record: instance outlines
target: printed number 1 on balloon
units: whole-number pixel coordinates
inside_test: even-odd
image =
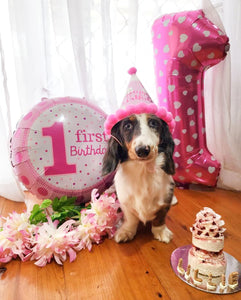
[[[63,123],[61,122],[56,122],[50,127],[46,127],[42,128],[42,132],[43,136],[50,136],[52,140],[53,159],[54,163],[52,166],[47,166],[43,169],[45,169],[45,175],[56,175],[65,174],[76,173],[76,165],[74,164],[69,164],[67,163],[65,147],[64,132]]]

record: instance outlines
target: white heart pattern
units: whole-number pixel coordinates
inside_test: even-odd
[[[171,36],[173,35],[173,31],[171,31],[173,30],[169,31],[168,35]]]
[[[167,27],[170,21],[171,20],[167,19],[163,22],[163,26],[166,27]]]
[[[176,157],[180,157],[181,156],[179,152],[175,152],[174,155]]]
[[[162,90],[162,87],[160,85],[158,88],[158,94],[161,94]]]
[[[181,104],[181,102],[177,101],[175,101],[174,104],[174,108],[176,109],[180,108]]]
[[[197,23],[193,23],[192,25],[194,28],[197,27]]]
[[[164,53],[168,53],[170,50],[169,45],[168,44],[164,46],[163,51]]]
[[[195,133],[191,136],[195,139],[197,139],[198,135],[199,134]]]
[[[203,173],[200,172],[196,173],[196,176],[200,178],[201,176],[202,178],[202,174]]]
[[[211,53],[206,56],[210,59],[212,59],[216,56],[215,55],[212,51]]]
[[[183,51],[182,50],[178,52],[178,56],[179,58],[183,58],[185,56]]]
[[[180,23],[180,24],[184,22],[186,19],[186,17],[184,16],[178,18],[178,23]]]
[[[179,145],[181,141],[180,140],[175,138],[174,141],[175,145]]]
[[[160,77],[163,76],[163,73],[160,69],[159,74]]]
[[[188,152],[191,152],[193,149],[194,148],[190,145],[189,144],[186,148],[187,153]]]
[[[159,33],[157,36],[158,40],[159,39],[161,38],[161,34]]]
[[[171,93],[172,92],[175,90],[175,85],[168,85],[168,89]]]
[[[186,91],[185,89],[183,92],[183,96],[184,94],[186,96],[188,93],[187,89]]]
[[[195,102],[198,100],[198,96],[196,95],[195,96],[194,94],[193,99]]]
[[[178,114],[175,118],[176,123],[177,122],[181,121],[180,115],[179,117]]]
[[[210,31],[206,30],[203,32],[203,33],[205,37],[208,37],[210,35]]]
[[[193,160],[192,159],[188,159],[187,162],[188,164],[192,164],[193,162]]]
[[[188,108],[187,113],[187,115],[192,115],[194,113],[194,109],[190,108]]]
[[[208,167],[208,171],[211,175],[215,170],[215,167],[208,166],[210,167]]]
[[[195,125],[195,121],[193,120],[191,120],[189,124],[191,125],[189,126],[194,126]]]
[[[189,35],[183,34],[181,34],[180,37],[180,42],[183,43],[187,40],[188,36]]]
[[[185,78],[186,82],[190,83],[192,79],[192,75],[189,75],[185,76]]]
[[[178,70],[173,70],[172,75],[178,76],[179,74]]]
[[[191,63],[192,68],[193,67],[197,66],[197,61],[195,60],[194,59]]]
[[[186,134],[187,130],[188,129],[182,129],[182,133],[185,134]]]
[[[199,43],[195,43],[193,46],[193,51],[195,52],[199,52],[201,49],[201,45],[200,47]]]

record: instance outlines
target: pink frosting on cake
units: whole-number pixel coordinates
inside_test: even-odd
[[[192,241],[193,245],[190,249],[188,255],[188,263],[191,268],[190,276],[195,285],[195,270],[198,270],[199,282],[198,280],[199,287],[204,288],[210,288],[208,280],[208,277],[211,273],[212,279],[212,283],[216,285],[211,286],[212,289],[216,289],[217,285],[221,282],[221,277],[226,271],[226,261],[225,256],[223,252],[224,240],[224,234],[225,228],[223,228],[224,222],[221,218],[221,216],[217,214],[210,208],[204,206],[204,209],[197,213],[195,222],[190,229],[192,233]]]
[[[195,222],[190,229],[192,233],[192,241],[193,245],[201,249],[214,252],[218,252],[223,249],[224,243],[224,234],[225,228],[221,227],[225,224],[220,215],[215,213],[211,208],[204,207],[204,209],[197,213]]]

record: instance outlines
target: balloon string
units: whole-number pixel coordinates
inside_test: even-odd
[[[119,143],[120,146],[123,147],[123,145],[115,136],[111,135],[112,138]]]

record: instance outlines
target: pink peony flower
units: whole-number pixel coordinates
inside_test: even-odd
[[[29,245],[28,238],[30,237],[34,227],[35,226],[28,223],[29,215],[28,213],[23,213],[19,214],[15,212],[9,214],[7,218],[1,217],[1,221],[0,240],[0,262],[7,262],[14,258],[18,256],[24,261],[25,256],[29,254]]]
[[[77,226],[75,234],[79,239],[79,243],[77,247],[75,247],[78,251],[84,248],[91,250],[93,242],[99,244],[102,240],[104,236],[113,237],[116,230],[116,226],[122,217],[122,213],[118,213],[119,203],[116,199],[115,193],[111,197],[106,194],[101,195],[98,199],[97,189],[93,189],[91,196],[91,209],[86,209],[81,211],[81,223]]]
[[[72,247],[78,242],[73,235],[74,231],[72,225],[76,222],[73,220],[69,220],[64,223],[59,227],[57,229],[58,221],[51,222],[53,221],[48,217],[48,221],[39,226],[34,235],[32,236],[31,241],[32,246],[31,260],[36,260],[35,264],[39,266],[44,266],[48,263],[54,258],[58,264],[62,264],[67,258],[68,253],[71,263],[76,257],[76,253]]]

